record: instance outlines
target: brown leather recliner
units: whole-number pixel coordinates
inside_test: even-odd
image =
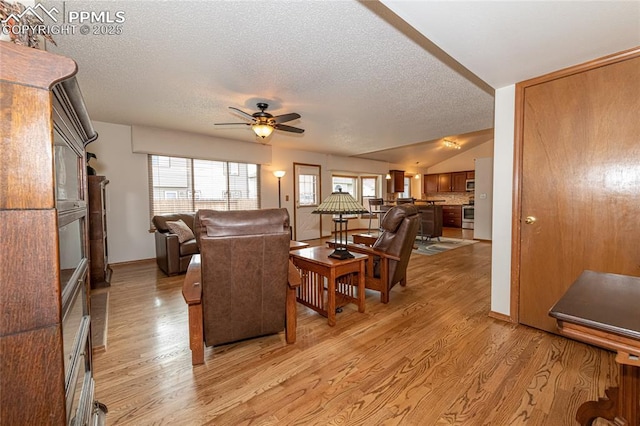
[[[416,206],[411,204],[404,204],[391,208],[381,220],[382,233],[371,247],[358,244],[349,244],[348,250],[371,255],[366,265],[366,288],[381,292],[381,302],[388,303],[390,289],[397,284],[406,285],[406,271],[420,223],[420,218]]]
[[[172,214],[157,215],[153,217],[152,221],[156,230],[154,234],[155,239],[156,259],[158,267],[167,275],[174,275],[184,273],[187,269],[192,256],[199,252],[195,238],[189,238],[180,243],[179,236],[172,231],[166,223],[171,222],[183,221],[195,236],[194,227],[195,213],[174,213]]]
[[[183,295],[189,306],[190,343],[193,365],[204,363],[203,339],[207,347],[285,331],[287,344],[295,341],[296,312],[295,289],[300,283],[300,275],[289,259],[289,216],[286,209],[267,209],[263,210],[229,211],[199,210],[196,215],[196,237],[200,251],[191,261],[183,286]]]

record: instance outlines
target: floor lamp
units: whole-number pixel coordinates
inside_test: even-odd
[[[286,171],[274,171],[273,173],[276,178],[277,176],[278,182],[278,205],[280,209],[281,207],[281,179],[286,173]]]

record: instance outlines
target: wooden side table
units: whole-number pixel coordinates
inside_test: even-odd
[[[289,245],[289,249],[291,250],[295,250],[304,248],[309,247],[310,244],[305,242],[301,242],[292,240],[290,240]]]
[[[640,278],[622,275],[584,271],[550,311],[549,315],[557,319],[560,334],[591,344],[618,352],[615,360],[620,365],[619,386],[606,389],[605,393],[608,398],[584,403],[577,409],[576,420],[582,425],[591,425],[596,418],[600,417],[619,425],[640,426]]]
[[[359,234],[353,234],[352,236],[354,245],[355,244],[362,244],[367,246],[371,246],[376,242],[378,237],[374,235],[370,234],[367,234],[361,233]]]
[[[334,250],[323,246],[319,246],[290,251],[291,260],[301,273],[301,284],[297,291],[297,301],[328,318],[328,324],[333,327],[336,323],[336,313],[337,299],[341,304],[354,303],[358,306],[358,312],[365,312],[365,261],[369,256],[353,252],[354,258],[342,260],[328,257]]]

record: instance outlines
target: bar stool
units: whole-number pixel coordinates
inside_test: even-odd
[[[368,233],[371,233],[371,228],[372,218],[374,214],[378,219],[378,221],[380,221],[380,217],[379,215],[384,212],[380,208],[384,203],[384,199],[382,198],[371,198],[373,199],[369,199],[369,220]],[[374,207],[379,207],[375,210]]]

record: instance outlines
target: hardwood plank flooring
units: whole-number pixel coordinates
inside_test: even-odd
[[[187,307],[180,294],[183,276],[166,277],[152,261],[115,266],[110,291],[108,349],[94,354],[97,399],[108,406],[107,425],[202,425],[575,425],[574,414],[580,403],[604,395],[604,388],[617,382],[617,367],[610,352],[527,327],[490,319],[490,242],[481,242],[433,256],[412,255],[408,272],[408,286],[393,288],[388,306],[380,303],[377,292],[367,292],[366,313],[359,313],[354,305],[347,305],[337,316],[337,325],[329,328],[325,318],[298,304],[297,343],[287,346],[283,333],[205,350],[206,365],[192,367],[188,344]],[[446,229],[445,236],[461,237],[460,230]]]

